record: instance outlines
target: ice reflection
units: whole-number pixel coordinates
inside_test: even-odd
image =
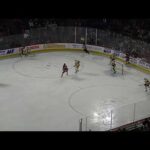
[[[97,108],[97,111],[92,112],[92,115],[88,117],[87,118],[88,129],[91,129],[95,131],[104,131],[110,129],[112,125],[113,116],[112,111],[115,108],[111,105],[105,105],[105,106]]]

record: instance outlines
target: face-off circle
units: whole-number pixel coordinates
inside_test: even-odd
[[[53,57],[49,59],[41,60],[43,61],[36,59],[22,59],[15,62],[12,67],[15,72],[22,76],[24,76],[34,78],[39,78],[58,79],[58,76],[59,78],[62,71],[62,67],[64,62],[67,64],[69,71],[69,73],[74,74],[75,69],[74,66],[74,59],[72,58],[67,57],[69,56],[64,57],[60,56],[58,56],[54,59]],[[81,70],[85,67],[83,66],[85,65],[81,64],[80,69]]]
[[[117,114],[116,115],[116,110],[117,110],[121,112],[122,111],[121,108],[122,106],[124,108],[128,103],[128,101],[131,101],[132,104],[133,100],[138,98],[140,100],[142,96],[141,95],[142,91],[141,93],[134,94],[136,90],[136,89],[133,88],[129,86],[128,87],[123,85],[115,85],[115,89],[113,84],[103,84],[100,86],[92,86],[79,89],[72,93],[69,98],[69,105],[73,110],[81,115],[86,118],[87,116],[88,120],[88,123],[94,124],[98,126],[105,126],[103,125],[110,126],[112,122],[111,118],[112,119],[115,119]],[[106,90],[104,92],[104,88],[108,90]],[[129,95],[130,95],[130,97],[126,96]]]

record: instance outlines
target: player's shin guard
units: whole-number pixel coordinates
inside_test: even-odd
[[[114,67],[113,69],[114,75],[116,72],[115,68]]]
[[[145,90],[147,93],[147,86],[145,86]]]

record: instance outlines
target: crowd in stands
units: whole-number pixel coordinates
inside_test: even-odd
[[[132,39],[136,40],[137,44],[135,42],[134,45],[141,45],[137,42],[142,41],[150,44],[150,19],[105,19],[107,18],[99,19],[78,19],[80,18],[72,19],[67,19],[59,18],[55,19],[41,18],[29,18],[21,19],[17,18],[19,19],[0,19],[0,41],[4,39],[1,38],[3,37],[16,34],[24,34],[24,37],[28,36],[27,30],[28,31],[29,30],[41,28],[48,28],[60,26],[66,26],[89,27],[94,28],[101,29],[108,32],[109,33],[116,33],[119,35],[128,37]],[[118,50],[122,49],[120,50],[126,49],[128,44],[127,40],[122,40],[124,38],[120,38],[121,40],[116,40],[117,43],[115,47],[111,47]],[[145,55],[144,57],[148,57],[147,60],[150,60],[150,53],[149,48],[144,49],[144,47],[139,46],[140,51],[144,51]],[[98,39],[98,40],[98,44],[107,46],[107,44],[109,48],[109,43],[111,43],[111,40],[109,41],[106,40],[106,42],[102,41],[99,42],[102,38]],[[89,42],[89,44],[95,44],[95,40],[91,38]],[[32,44],[36,44],[36,43],[38,39],[37,38],[34,42],[32,39]],[[13,47],[16,46],[17,43],[12,43]],[[120,46],[117,45],[121,44],[120,45]],[[133,49],[132,46],[131,49]],[[110,38],[105,38],[108,39]],[[30,43],[31,45],[31,40]]]
[[[20,34],[24,32],[24,30],[29,29],[42,27],[55,26],[72,26],[91,27],[98,28],[100,29],[113,31],[130,37],[136,39],[143,40],[149,43],[150,43],[150,19],[104,19],[106,18],[102,19],[50,19],[46,18],[44,19],[36,18],[32,19],[28,18],[30,19],[1,19],[0,22],[0,36],[4,36],[14,34]]]
[[[124,125],[120,127],[118,127],[114,129],[109,130],[109,132],[131,132],[129,131],[133,132],[136,131],[134,132],[139,132],[150,131],[150,118],[146,118],[141,120],[125,125]],[[89,129],[89,132],[93,130]]]
[[[150,131],[150,119],[146,119],[143,123],[143,125],[140,129],[143,131]]]
[[[0,19],[0,37],[5,36],[16,34],[23,34],[25,30],[30,29],[43,27],[47,27],[52,25],[56,25],[56,23],[54,19],[40,19],[36,18],[34,19]]]
[[[130,131],[150,131],[150,118],[146,118],[146,119],[141,120],[143,121],[138,121],[132,124],[130,124],[125,127],[121,127],[115,130],[115,131],[119,132]]]

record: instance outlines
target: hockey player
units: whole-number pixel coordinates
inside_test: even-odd
[[[66,72],[68,76],[68,68],[66,64],[64,63],[62,70],[62,73],[61,78],[62,78],[64,73]]]
[[[28,47],[26,47],[26,56],[28,56],[31,52],[30,48]]]
[[[115,53],[112,55],[110,55],[110,64],[112,64],[113,60],[114,62],[116,58]]]
[[[21,47],[19,50],[19,51],[21,58],[24,54],[24,48],[26,47]]]
[[[24,48],[23,46],[20,50],[20,54],[22,58],[23,54],[24,56],[28,56],[29,52],[29,48],[24,46]]]
[[[146,93],[147,91],[148,86],[150,89],[150,81],[146,78],[144,78],[144,83]]]
[[[112,68],[115,75],[116,72],[116,65],[115,60],[113,60],[111,66],[112,64]]]
[[[127,51],[125,58],[126,58],[126,64],[129,64],[130,62],[129,63],[130,59],[130,55]]]
[[[75,66],[74,64],[75,69],[75,73],[79,72],[80,62],[81,61],[75,60]]]
[[[83,49],[85,53],[89,54],[89,51],[87,50],[85,42],[83,44]]]

